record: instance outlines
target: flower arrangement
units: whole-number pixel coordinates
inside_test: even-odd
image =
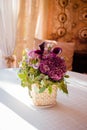
[[[35,50],[30,50],[26,49],[23,51],[23,55],[22,60],[20,64],[20,68],[18,74],[18,75],[21,80],[21,84],[23,87],[27,87],[26,86],[30,89],[28,90],[32,90],[32,84],[37,84],[39,92],[40,93],[44,92],[47,88],[48,90],[51,95],[52,91],[52,87],[53,85],[57,86],[57,88],[61,90],[65,93],[68,94],[67,83],[64,79],[70,76],[66,75],[66,66],[65,62],[63,58],[58,56],[58,54],[62,52],[62,49],[58,47],[53,48],[53,44],[51,44],[47,42],[43,42],[43,43],[39,45],[39,49]]]

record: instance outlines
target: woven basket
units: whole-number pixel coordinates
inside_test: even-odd
[[[52,86],[52,93],[50,94],[47,88],[44,92],[40,93],[38,93],[37,88],[38,87],[34,84],[32,88],[31,95],[34,105],[39,106],[46,106],[47,104],[47,106],[56,104],[57,91],[57,87],[55,86],[56,85]]]

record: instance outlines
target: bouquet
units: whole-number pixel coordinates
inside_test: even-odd
[[[21,81],[21,86],[26,87],[28,87],[31,92],[32,88],[32,84],[36,84],[38,88],[39,91],[37,92],[42,93],[47,89],[51,95],[52,91],[52,86],[54,85],[59,89],[63,91],[64,93],[68,94],[67,83],[65,79],[69,77],[66,73],[67,71],[65,62],[64,58],[59,56],[59,55],[62,51],[62,49],[58,47],[53,47],[53,44],[48,42],[44,42],[40,44],[38,49],[32,50],[26,49],[23,51],[23,55],[22,60],[20,63],[18,75]]]

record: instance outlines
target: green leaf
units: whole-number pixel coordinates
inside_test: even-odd
[[[39,93],[41,93],[45,91],[46,87],[44,86],[45,87],[41,87],[39,91]]]
[[[44,80],[41,80],[41,85],[44,86],[45,85]]]
[[[68,78],[69,78],[69,75],[66,75],[63,77]]]
[[[62,87],[61,85],[62,89],[62,91],[67,94],[68,94],[68,92],[67,85],[65,83]]]
[[[48,90],[51,95],[52,91],[52,86],[49,86],[48,89]]]
[[[68,91],[66,83],[65,84],[64,80],[65,79],[61,80],[62,81],[58,83],[57,87],[65,93],[68,94]]]
[[[19,73],[18,75],[20,79],[26,78],[25,77],[25,75],[23,73]]]

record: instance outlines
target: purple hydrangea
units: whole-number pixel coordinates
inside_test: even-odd
[[[34,51],[29,51],[27,54],[27,61],[29,65],[30,66],[31,66],[36,69],[40,68],[39,67],[39,56],[36,52],[35,54],[36,50],[32,50]]]
[[[43,73],[49,76],[52,80],[57,81],[58,81],[63,78],[66,71],[66,67],[64,59],[62,59],[62,58],[57,56],[57,55],[53,53],[49,53],[48,55],[43,56],[42,61],[41,59],[39,68],[41,72],[42,73]]]
[[[32,58],[33,59],[38,58],[38,54],[36,52],[35,54],[36,50],[32,50],[34,51],[29,51],[27,55],[28,55],[28,58]]]

